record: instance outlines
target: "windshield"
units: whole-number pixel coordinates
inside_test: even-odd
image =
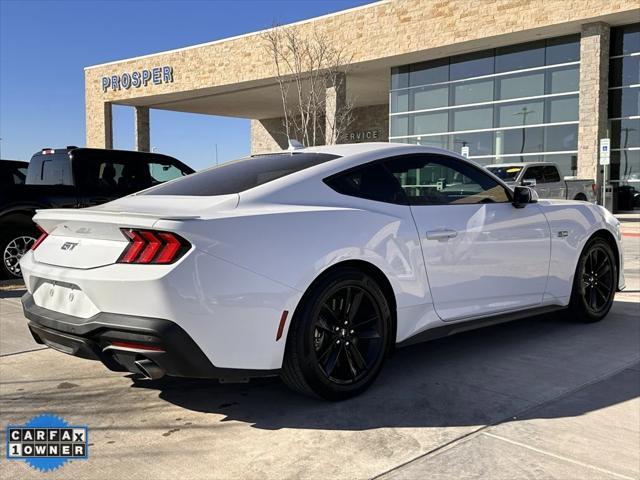
[[[173,195],[196,196],[212,196],[238,193],[319,164],[339,157],[335,155],[307,152],[299,153],[283,153],[263,155],[258,155],[213,167],[144,191],[141,195]]]
[[[524,167],[503,166],[499,167],[490,166],[486,168],[492,173],[504,181],[508,182],[515,181],[521,171]]]

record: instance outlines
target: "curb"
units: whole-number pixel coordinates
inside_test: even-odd
[[[18,290],[22,290],[26,288],[23,279],[18,279],[0,280],[0,291]]]

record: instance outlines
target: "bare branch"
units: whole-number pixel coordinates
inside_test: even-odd
[[[265,52],[271,56],[280,92],[283,115],[283,125],[289,138],[295,137],[307,146],[329,143],[336,143],[341,139],[353,120],[353,107],[351,102],[346,101],[346,74],[351,58],[347,56],[342,48],[336,48],[329,42],[326,34],[315,29],[306,34],[297,26],[276,26],[263,34]],[[327,94],[332,96],[330,107],[331,111],[327,111]]]

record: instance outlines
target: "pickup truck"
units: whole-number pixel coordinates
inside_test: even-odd
[[[568,199],[592,202],[596,201],[597,186],[593,179],[569,179],[561,177],[557,164],[546,162],[526,163],[507,163],[487,165],[485,168],[500,178],[512,188],[519,185],[532,187],[538,194],[539,198],[556,199]]]
[[[6,179],[0,182],[0,247],[1,260],[0,277],[17,277],[21,275],[19,261],[23,254],[30,249],[39,233],[31,219],[37,209],[56,208],[80,208],[101,204],[169,180],[193,173],[193,169],[172,157],[154,153],[70,147],[60,149],[46,148],[33,155],[26,171],[26,180],[24,184]],[[4,176],[10,165],[4,165],[5,160],[1,160],[0,173]]]

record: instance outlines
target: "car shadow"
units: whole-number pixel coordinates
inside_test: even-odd
[[[369,390],[360,396],[341,402],[328,402],[302,396],[289,391],[278,378],[256,380],[246,384],[221,384],[213,380],[191,380],[168,378],[155,381],[134,381],[134,388],[156,389],[165,401],[193,411],[224,415],[224,421],[242,421],[261,429],[274,430],[283,428],[343,430],[364,430],[388,427],[424,427],[485,425],[514,418],[535,417],[576,416],[637,397],[640,393],[640,347],[638,322],[630,315],[611,314],[604,322],[586,325],[575,323],[557,314],[536,317],[474,331],[397,350],[388,360],[380,376]],[[575,398],[566,405],[562,400],[568,393]]]

